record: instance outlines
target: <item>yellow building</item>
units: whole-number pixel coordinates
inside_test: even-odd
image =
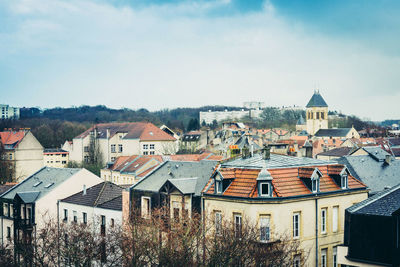
[[[306,120],[307,130],[308,134],[313,135],[320,129],[328,129],[328,106],[327,104],[320,94],[319,91],[315,91],[312,97],[306,106]]]
[[[25,129],[17,130],[9,129],[0,133],[0,143],[3,147],[5,151],[3,156],[6,161],[10,163],[10,167],[12,170],[10,173],[10,177],[5,177],[17,182],[21,181],[36,171],[43,167],[43,147],[30,131],[29,129]]]
[[[213,174],[203,191],[203,201],[205,215],[215,222],[221,221],[221,217],[232,221],[236,230],[246,218],[260,227],[260,242],[267,242],[276,241],[283,235],[288,235],[290,239],[299,240],[304,255],[293,255],[293,266],[336,266],[337,260],[337,246],[342,243],[344,232],[344,215],[345,209],[367,198],[368,191],[366,185],[354,178],[346,167],[335,162],[324,161],[308,158],[302,158],[271,154],[267,149],[261,153],[245,159],[241,158],[222,163]],[[306,262],[300,262],[304,257]],[[216,229],[221,226],[215,225]]]
[[[69,152],[66,151],[62,149],[45,149],[43,153],[43,157],[44,165],[48,167],[61,168],[65,168],[69,161]]]

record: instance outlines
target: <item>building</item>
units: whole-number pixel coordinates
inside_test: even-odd
[[[68,151],[70,160],[78,162],[89,161],[91,146],[98,146],[104,162],[113,162],[118,156],[143,155],[152,155],[175,154],[178,148],[176,139],[172,136],[151,123],[139,122],[131,123],[111,123],[97,124],[84,132],[73,139],[72,144],[66,143],[62,148]]]
[[[1,116],[0,118],[3,120],[6,119],[19,119],[20,117],[20,108],[15,107],[11,107],[8,105],[0,104]]]
[[[0,142],[4,149],[4,159],[9,163],[12,170],[9,178],[15,181],[21,181],[36,171],[43,167],[43,147],[31,132],[27,129],[20,130],[16,131],[16,130],[9,129],[0,133]]]
[[[346,156],[351,155],[352,152],[354,152],[355,148],[351,147],[340,147],[336,148],[322,152],[316,155],[317,160],[318,159],[325,160],[331,160]]]
[[[260,242],[276,242],[281,235],[288,234],[291,239],[300,241],[300,246],[308,255],[306,262],[298,262],[299,255],[293,255],[294,266],[331,266],[335,263],[337,246],[342,243],[344,231],[344,213],[345,209],[367,198],[367,187],[361,182],[354,178],[346,166],[332,162],[324,161],[308,158],[293,157],[273,154],[269,154],[268,149],[264,149],[262,154],[257,154],[252,157],[240,158],[221,163],[212,175],[203,191],[203,196],[205,216],[215,222],[215,228],[217,232],[221,218],[231,220],[235,229],[240,229],[242,222],[246,219],[253,223],[257,224],[260,229]]]
[[[400,184],[381,192],[347,209],[345,215],[345,226],[344,245],[338,247],[338,263],[343,265],[364,267],[381,266],[400,266]]]
[[[349,156],[345,156],[335,160],[336,161],[347,166],[351,172],[353,176],[360,180],[370,188],[370,194],[374,194],[383,190],[395,186],[400,182],[398,174],[400,173],[400,161],[395,159],[394,157],[379,147],[363,147],[354,152]]]
[[[104,181],[108,181],[114,183],[118,185],[131,185],[139,181],[143,177],[151,170],[163,162],[162,156],[158,155],[145,155],[147,156],[139,155],[134,155],[130,156],[123,156],[119,157],[112,163],[107,166],[107,168],[101,170],[101,177]]]
[[[321,129],[328,129],[328,105],[320,94],[318,90],[316,90],[306,106],[306,118],[307,132],[311,135],[313,135]]]
[[[301,115],[296,124],[296,131],[300,132],[303,131],[307,131],[307,125],[306,121],[303,117],[302,115]]]
[[[213,111],[209,110],[208,112],[204,112],[200,111],[199,116],[199,120],[200,124],[204,123],[208,124],[212,124],[214,120],[218,122],[227,121],[231,121],[240,120],[244,118],[249,118],[253,119],[260,118],[264,108],[266,107],[264,102],[243,102],[243,108],[239,110],[233,110],[229,111],[226,109],[223,111]]]
[[[107,230],[107,227],[121,226],[122,222],[122,192],[123,188],[110,182],[102,182],[91,187],[83,189],[83,190],[63,199],[59,203],[59,220],[65,223],[74,222],[87,224],[94,228],[92,229],[99,233],[105,234]]]
[[[337,138],[348,139],[355,138],[359,140],[360,136],[356,130],[352,127],[353,128],[339,128],[323,129],[319,129],[314,135],[315,138],[326,139]]]
[[[12,239],[17,246],[27,241],[33,242],[37,228],[44,227],[47,219],[57,219],[57,204],[58,200],[80,191],[85,187],[89,187],[102,182],[100,178],[85,169],[56,168],[44,167],[39,170],[21,182],[0,195],[0,205],[2,208],[0,211],[2,225],[1,230],[1,237],[3,241]]]
[[[193,212],[201,213],[201,192],[208,181],[214,169],[218,162],[209,160],[203,160],[198,162],[172,161],[167,161],[163,163],[148,174],[137,183],[130,188],[130,206],[143,217],[148,217],[151,213],[151,209],[162,207],[168,207],[171,213],[169,214],[170,218],[178,219],[182,216],[191,216]]]
[[[59,168],[61,168],[66,167],[69,161],[69,152],[62,149],[44,149],[43,154],[43,160],[44,166]]]
[[[191,131],[184,134],[180,140],[180,149],[181,151],[185,151],[187,153],[195,153],[195,152],[206,148],[209,140],[208,131],[202,131],[198,130],[200,131]]]

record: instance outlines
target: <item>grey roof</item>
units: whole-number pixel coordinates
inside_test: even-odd
[[[79,192],[61,200],[61,202],[64,202],[79,205],[94,207],[101,207],[105,203],[110,201],[118,197],[122,196],[122,192],[123,188],[117,185],[110,182],[103,182],[96,185],[86,189],[86,193],[84,196],[83,191]],[[107,205],[108,208],[118,210],[119,206],[113,207]]]
[[[235,145],[239,145],[238,146],[241,150],[244,147],[248,147],[249,149],[251,145],[253,145],[253,149],[256,150],[258,150],[262,148],[254,142],[250,140],[249,140],[248,136],[243,135],[236,141]]]
[[[311,143],[310,144],[309,140],[306,140],[304,143],[303,147],[306,147],[304,148],[309,147],[313,147]]]
[[[298,136],[308,136],[309,135],[307,131],[306,130],[302,130],[299,134]]]
[[[268,169],[281,168],[295,167],[302,166],[311,166],[333,164],[338,164],[334,161],[328,161],[315,159],[304,157],[297,157],[275,154],[271,153],[269,160],[263,160],[260,154],[256,154],[252,157],[246,158],[245,159],[241,158],[236,159],[221,164],[221,167],[252,168],[258,169],[265,167]]]
[[[98,205],[97,207],[99,208],[108,209],[117,210],[122,211],[122,196],[123,195],[119,196],[103,203]]]
[[[306,106],[307,108],[310,107],[328,107],[327,103],[325,101],[319,93],[320,92],[316,91],[311,98]]]
[[[49,149],[44,149],[43,153],[67,153],[69,152],[60,148],[47,148]]]
[[[181,192],[183,193],[181,194],[194,194],[195,192],[196,187],[197,183],[197,177],[195,178],[184,178],[172,179],[168,179],[169,182]]]
[[[334,156],[339,157],[346,156],[352,153],[354,149],[355,148],[349,147],[339,147],[337,148],[336,148],[317,154],[319,156]]]
[[[352,128],[335,128],[333,129],[319,129],[315,134],[316,137],[346,137],[346,136]]]
[[[353,176],[365,183],[371,190],[370,194],[374,194],[385,189],[385,187],[391,187],[397,185],[400,181],[400,160],[392,159],[391,163],[388,166],[384,161],[380,161],[370,155],[362,155],[358,156],[347,156],[336,159],[335,160],[342,164],[346,165],[349,169]]]
[[[391,156],[391,154],[390,154],[381,148],[382,147],[376,146],[378,147],[363,147],[363,148],[370,156],[379,161],[384,161],[386,158],[386,156]]]
[[[24,203],[34,203],[40,194],[40,192],[38,191],[34,191],[30,192],[23,192],[15,194],[18,195]]]
[[[131,187],[132,190],[159,192],[161,188],[167,181],[171,181],[177,179],[182,179],[182,181],[178,181],[176,184],[182,188],[182,190],[187,191],[193,186],[193,182],[187,178],[197,178],[194,193],[195,197],[199,195],[211,176],[215,167],[219,163],[216,161],[184,162],[180,161],[166,161],[143,178],[136,184]],[[185,182],[189,183],[189,185],[181,185]]]
[[[35,191],[40,192],[38,199],[44,196],[55,188],[62,183],[67,180],[78,172],[82,170],[81,168],[61,168],[43,167],[35,173],[25,179],[21,182],[2,194],[0,197],[7,199],[14,199],[15,195],[18,193]]]
[[[374,215],[386,216],[390,216],[396,211],[400,209],[400,184],[399,184],[391,188],[383,191],[359,203],[354,205],[347,209],[348,212],[357,214]]]
[[[305,125],[306,124],[305,120],[301,114],[296,124],[299,125]]]

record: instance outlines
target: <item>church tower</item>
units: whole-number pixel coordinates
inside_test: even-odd
[[[306,117],[307,131],[309,135],[313,135],[320,129],[328,129],[328,106],[317,89],[308,103],[306,107]]]

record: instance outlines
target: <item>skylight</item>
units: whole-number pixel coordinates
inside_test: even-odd
[[[42,182],[43,181],[39,181],[32,186],[35,187],[39,186]]]
[[[44,187],[47,188],[51,187],[51,186],[55,183],[53,182],[48,184]]]

